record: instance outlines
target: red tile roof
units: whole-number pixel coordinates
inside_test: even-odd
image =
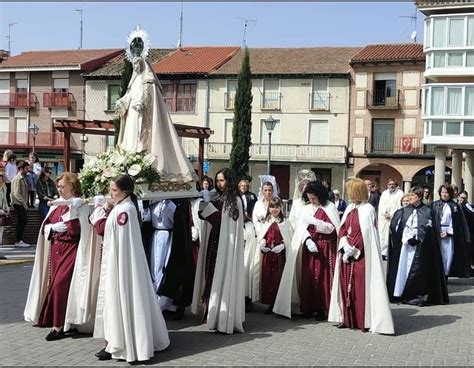
[[[0,69],[5,68],[61,67],[79,67],[83,70],[91,70],[113,57],[119,55],[124,49],[84,49],[82,50],[60,50],[32,51],[24,52],[19,55],[13,56],[4,61],[0,66]]]
[[[351,59],[351,64],[357,63],[378,62],[416,61],[425,61],[425,56],[423,52],[423,45],[419,44],[382,44],[380,45],[369,45],[365,47]]]
[[[209,74],[230,59],[241,47],[231,46],[233,47],[186,47],[176,50],[152,66],[156,74]]]

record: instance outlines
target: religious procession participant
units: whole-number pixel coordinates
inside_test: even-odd
[[[470,277],[471,270],[470,267],[470,257],[469,248],[470,236],[469,231],[463,211],[459,204],[453,201],[454,193],[452,186],[448,185],[441,185],[438,192],[441,200],[434,201],[432,207],[436,214],[436,220],[437,228],[441,245],[441,250],[446,280],[450,277],[458,277],[465,278]]]
[[[459,194],[459,204],[463,210],[466,221],[469,229],[470,239],[470,245],[469,245],[471,261],[471,277],[474,276],[474,205],[469,203],[468,193],[465,191],[461,191]]]
[[[155,351],[164,350],[169,344],[168,331],[156,298],[152,282],[147,272],[143,272],[148,268],[144,249],[141,240],[137,201],[134,193],[134,182],[128,175],[120,175],[110,181],[110,193],[113,207],[107,215],[104,233],[98,298],[94,334],[94,338],[104,338],[106,346],[96,355],[100,360],[123,359],[129,362],[136,361],[145,361],[153,357]]]
[[[273,310],[276,313],[291,318],[291,313],[303,313],[307,318],[315,314],[316,320],[321,320],[327,317],[329,307],[330,293],[337,249],[337,233],[339,229],[339,217],[336,207],[328,198],[328,190],[318,181],[313,181],[308,183],[302,197],[307,204],[301,210],[299,223],[294,233],[291,244],[287,250],[285,267]]]
[[[253,211],[252,218],[256,233],[258,234],[263,226],[267,212],[269,201],[274,197],[278,197],[278,188],[276,182],[275,177],[270,175],[259,175],[261,183],[258,196],[258,200],[255,204]]]
[[[316,181],[315,173],[311,170],[307,169],[299,170],[295,181],[295,187],[290,213],[288,219],[292,225],[293,229],[296,229],[298,222],[300,212],[302,207],[306,204],[302,197],[305,188],[308,182],[312,181]]]
[[[250,183],[249,181],[244,179],[240,181],[238,185],[239,191],[239,195],[242,199],[243,204],[244,212],[247,217],[252,218],[254,206],[257,201],[257,197],[254,193],[250,192]]]
[[[202,219],[201,242],[195,278],[192,308],[192,312],[196,314],[202,313],[209,329],[229,334],[236,332],[243,332],[243,323],[245,319],[244,300],[244,222],[242,203],[237,193],[237,187],[233,173],[230,169],[226,168],[217,172],[215,179],[216,191],[220,197],[211,201],[209,196],[200,203],[199,214]]]
[[[408,304],[423,306],[427,304],[445,304],[449,302],[448,293],[446,285],[438,236],[434,226],[436,220],[434,211],[428,206],[423,203],[423,187],[415,187],[411,189],[410,205],[396,211],[392,219],[390,230],[390,244],[388,254],[388,264],[387,287],[391,302],[402,302]]]
[[[36,323],[37,327],[53,327],[46,337],[47,341],[59,340],[65,337],[68,330],[74,328],[82,332],[91,333],[94,321],[98,280],[99,276],[99,247],[93,236],[89,222],[89,208],[80,197],[81,193],[80,183],[76,174],[65,172],[58,179],[59,201],[68,201],[70,204],[55,205],[54,201],[41,227],[38,239],[34,265],[24,312],[25,321]]]
[[[264,314],[271,314],[276,298],[284,268],[286,259],[286,246],[290,246],[293,233],[291,225],[285,218],[283,212],[283,204],[280,198],[275,197],[270,200],[267,213],[266,220],[258,237],[258,241],[259,247],[262,253],[261,260],[261,303],[269,305]]]
[[[244,266],[245,300],[245,311],[250,312],[253,308],[252,303],[258,302],[260,299],[260,285],[261,281],[260,268],[261,261],[260,250],[257,241],[257,235],[253,223],[249,217],[244,216]]]
[[[349,179],[346,185],[346,192],[351,203],[346,210],[342,220],[339,235],[338,254],[331,297],[328,321],[339,323],[338,328],[346,327],[383,334],[394,334],[394,328],[385,281],[383,274],[379,240],[375,225],[376,219],[374,207],[367,202],[368,198],[367,187],[360,178]]]

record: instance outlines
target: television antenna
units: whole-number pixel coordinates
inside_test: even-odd
[[[83,9],[75,9],[76,12],[80,13],[80,39],[79,50],[81,50],[83,46]]]
[[[411,33],[410,38],[415,44],[417,40],[417,17],[418,19],[416,8],[415,11],[413,14],[414,15],[406,16],[400,16],[400,18],[407,18],[411,20],[411,21],[414,25],[414,31]]]
[[[247,27],[249,23],[257,23],[257,20],[245,18],[239,17],[236,18],[244,21],[244,26],[243,37],[242,44],[246,45],[246,33]]]
[[[180,23],[180,32],[178,41],[176,47],[181,50],[183,38],[183,0],[181,2]]]
[[[10,22],[8,25],[8,35],[6,37],[8,41],[8,52],[10,57],[11,55],[11,42],[12,44],[11,37],[11,28],[12,30],[13,26],[17,24],[17,22]]]

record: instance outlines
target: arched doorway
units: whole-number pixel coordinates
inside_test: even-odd
[[[397,181],[401,187],[402,183],[402,176],[398,170],[389,165],[385,164],[372,164],[365,167],[359,171],[360,172],[355,175],[363,179],[369,179],[376,183],[382,192],[386,187],[386,183],[388,179],[393,179]]]
[[[420,170],[413,176],[412,181],[412,187],[419,185],[421,186],[428,185],[436,192],[437,188],[433,188],[434,182],[434,165],[423,168]],[[446,166],[445,171],[444,183],[451,183],[451,175],[452,169]]]

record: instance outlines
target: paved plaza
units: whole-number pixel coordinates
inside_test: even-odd
[[[474,366],[474,278],[465,280],[457,279],[450,280],[449,286],[451,305],[421,308],[405,305],[393,305],[393,314],[397,336],[384,336],[345,329],[338,329],[330,323],[303,319],[292,320],[263,314],[264,306],[257,305],[256,310],[246,314],[245,334],[226,335],[209,331],[198,319],[187,311],[184,321],[167,321],[171,342],[170,347],[165,352],[156,353],[154,358],[145,364],[152,365],[330,365],[411,365],[459,365]],[[32,267],[32,263],[0,265],[0,365],[89,365],[115,366],[129,364],[115,360],[100,362],[93,354],[102,348],[102,341],[93,339],[86,335],[78,335],[58,341],[48,342],[44,339],[49,329],[35,328],[23,321],[22,316]]]

